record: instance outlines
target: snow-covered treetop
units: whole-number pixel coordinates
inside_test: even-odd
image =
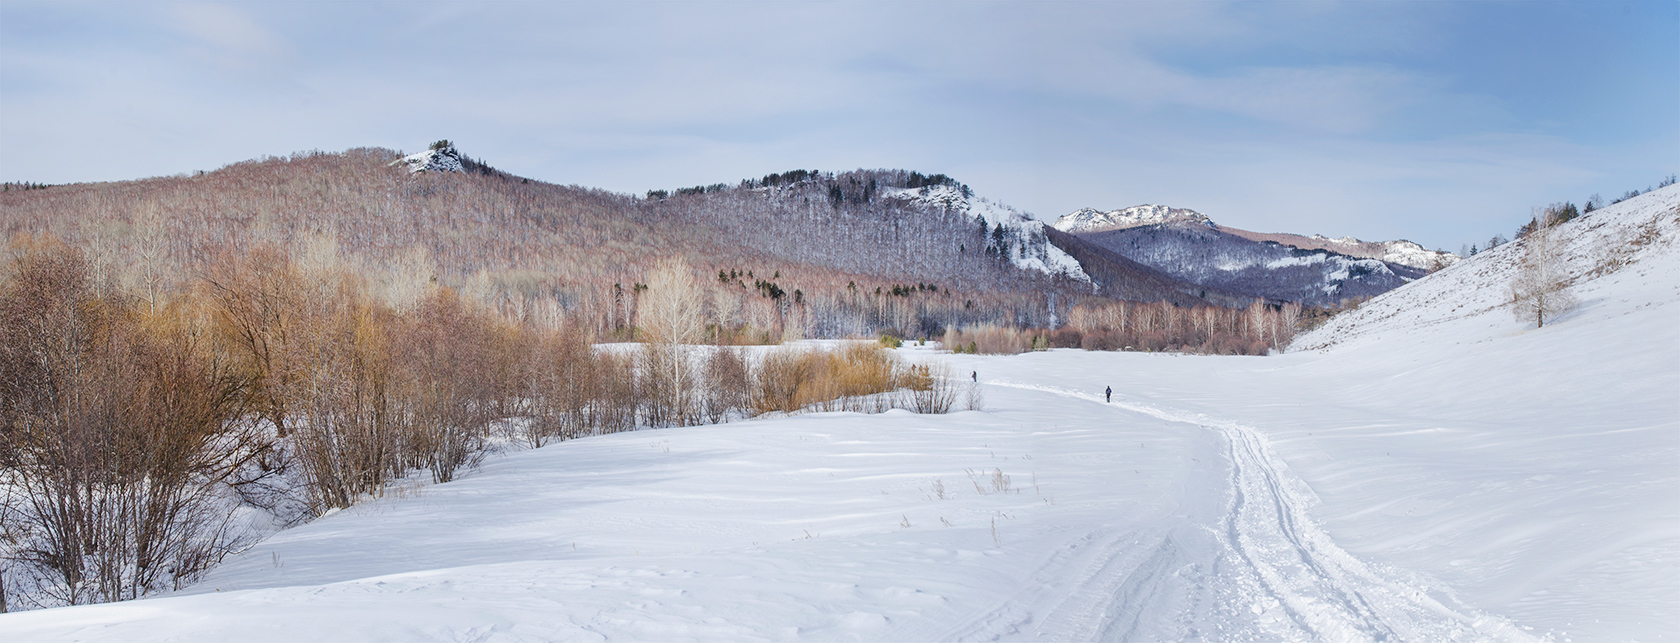
[[[1051,226],[1061,231],[1073,233],[1104,231],[1183,221],[1215,226],[1206,216],[1192,210],[1161,205],[1146,204],[1105,212],[1090,208],[1084,208],[1058,218]]]

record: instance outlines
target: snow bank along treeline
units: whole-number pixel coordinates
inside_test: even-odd
[[[124,600],[189,583],[262,530],[294,524],[381,493],[388,483],[422,470],[441,483],[477,462],[491,445],[510,441],[530,444],[650,426],[686,425],[812,407],[872,412],[895,407],[942,414],[958,401],[950,379],[935,365],[905,365],[873,343],[815,352],[780,349],[751,360],[733,348],[697,349],[706,335],[698,281],[679,259],[653,270],[642,302],[645,344],[636,350],[596,350],[576,324],[555,328],[514,322],[443,287],[429,287],[395,305],[331,252],[296,259],[266,246],[207,262],[199,278],[166,288],[123,289],[83,253],[48,237],[14,239],[0,282],[0,610]]]

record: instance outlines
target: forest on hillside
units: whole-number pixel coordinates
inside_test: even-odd
[[[659,258],[680,256],[708,279],[708,308],[717,327],[763,338],[835,337],[890,332],[907,336],[937,335],[947,325],[986,322],[1045,327],[1092,289],[1086,282],[1018,269],[992,250],[995,242],[965,214],[877,196],[883,190],[925,185],[934,178],[901,171],[791,172],[731,186],[708,186],[640,197],[530,180],[491,170],[474,173],[412,173],[390,166],[398,153],[381,149],[356,149],[341,153],[309,153],[244,162],[196,175],[13,191],[0,195],[0,230],[8,235],[49,233],[90,253],[98,273],[144,293],[179,286],[220,255],[243,254],[262,246],[279,247],[301,261],[353,265],[381,295],[394,302],[413,301],[432,282],[452,287],[511,318],[555,325],[568,318],[582,320],[594,336],[630,338],[647,272]]]

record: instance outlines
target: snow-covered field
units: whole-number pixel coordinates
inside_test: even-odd
[[[1059,350],[1006,357],[951,355],[906,346],[910,359],[942,359],[983,382],[985,410],[937,416],[831,413],[586,438],[499,457],[453,483],[413,487],[279,534],[225,563],[200,584],[172,596],[115,604],[0,615],[0,640],[1236,640],[1675,640],[1680,634],[1680,189],[1667,188],[1568,223],[1581,307],[1536,330],[1497,306],[1519,245],[1504,246],[1384,295],[1297,342],[1304,350],[1269,357],[1205,357]],[[1648,239],[1616,269],[1604,268],[1605,240]]]

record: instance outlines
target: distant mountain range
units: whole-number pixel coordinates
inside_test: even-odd
[[[1458,260],[1457,254],[1429,250],[1409,241],[1364,242],[1350,237],[1331,239],[1316,235],[1261,233],[1220,226],[1198,211],[1161,205],[1141,205],[1108,212],[1087,208],[1060,217],[1052,226],[1070,237],[1207,292],[1214,297],[1259,298],[1324,306],[1351,297],[1366,297],[1385,292]]]

